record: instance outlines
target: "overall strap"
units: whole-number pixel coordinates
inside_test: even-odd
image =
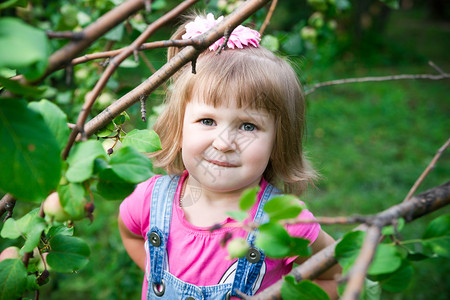
[[[256,237],[256,230],[250,232],[247,237],[247,241],[250,245],[250,249],[245,257],[239,259],[233,284],[231,294],[233,296],[237,296],[236,289],[248,295],[253,295],[252,287],[258,277],[265,258],[265,254],[254,246],[254,242]],[[268,216],[263,210],[265,203],[273,197],[282,193],[271,184],[267,184],[260,201],[253,222],[260,224],[266,223],[268,220]]]
[[[149,252],[150,258],[150,266],[151,284],[161,284],[164,267],[164,262],[172,214],[172,209],[173,201],[180,177],[178,176],[163,176],[156,179],[152,192],[150,218],[148,237]]]

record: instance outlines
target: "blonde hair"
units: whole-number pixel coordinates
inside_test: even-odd
[[[276,135],[274,147],[267,167],[264,173],[264,178],[285,192],[299,194],[303,192],[311,181],[316,178],[316,174],[309,164],[303,153],[303,140],[305,132],[305,102],[301,87],[296,74],[288,63],[275,55],[270,51],[260,46],[241,49],[227,49],[218,55],[213,51],[206,50],[198,57],[196,65],[196,74],[192,73],[191,65],[187,65],[180,69],[174,78],[172,91],[166,100],[167,106],[156,122],[154,129],[159,135],[162,143],[162,150],[151,155],[155,160],[155,165],[164,168],[168,174],[180,174],[185,168],[181,158],[181,150],[182,130],[185,108],[194,95],[199,99],[203,99],[206,103],[214,106],[227,105],[231,101],[236,101],[239,108],[263,109],[275,117]],[[184,25],[171,37],[177,39],[183,34]],[[171,49],[168,54],[169,59],[176,54],[178,49]]]

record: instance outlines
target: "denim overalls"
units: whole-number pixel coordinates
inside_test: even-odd
[[[172,207],[175,194],[180,178],[179,176],[162,176],[156,180],[152,193],[151,204],[150,223],[148,235],[148,243],[150,258],[150,264],[147,270],[148,287],[147,294],[147,299],[190,300],[206,299],[210,300],[228,299],[232,296],[238,296],[234,290],[238,290],[248,295],[253,295],[252,288],[259,275],[265,257],[262,252],[253,247],[249,250],[247,256],[238,260],[233,283],[226,283],[209,286],[198,286],[187,283],[177,278],[168,272],[168,259],[166,249],[172,215]],[[255,215],[254,222],[264,223],[268,218],[262,209],[266,201],[280,192],[271,185],[268,184],[261,199],[259,206]],[[256,236],[251,232],[247,237],[248,244],[252,245]]]

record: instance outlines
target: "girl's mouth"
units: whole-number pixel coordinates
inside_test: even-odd
[[[237,167],[237,165],[227,162],[220,161],[214,160],[210,160],[206,159],[206,161],[212,164],[216,165],[220,167],[232,168]]]

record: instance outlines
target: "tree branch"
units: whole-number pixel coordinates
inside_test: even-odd
[[[7,214],[4,220],[5,221],[10,217],[12,216],[14,205],[15,207],[16,200],[13,196],[9,194],[5,194],[0,201],[0,218],[2,217],[5,212],[7,212]]]
[[[403,201],[408,201],[415,192],[422,182],[432,169],[434,169],[435,165],[437,161],[445,150],[450,146],[450,137],[444,144],[437,152],[430,163],[414,184]]]
[[[222,37],[227,29],[233,29],[244,21],[252,14],[266,4],[270,0],[252,0],[245,2],[237,9],[227,16],[224,20],[208,31],[203,34],[192,39],[194,46],[187,46],[182,50],[150,77],[134,89],[119,99],[87,123],[85,127],[85,131],[87,135],[91,135],[99,129],[105,126],[118,115],[130,107],[139,100],[140,95],[144,94],[148,95],[169,78],[184,65],[189,62],[195,60],[196,57],[210,45]]]
[[[277,5],[278,0],[273,0],[265,19],[259,31],[260,35],[262,36],[266,28],[270,22],[270,20]]]
[[[422,216],[430,213],[450,204],[450,180],[449,182],[431,189],[411,198],[410,201],[403,202],[375,215],[374,220],[372,224],[377,224],[377,226],[384,226],[390,224],[397,219],[403,217],[406,222],[410,222]],[[289,274],[295,277],[298,282],[305,279],[313,279],[336,264],[334,256],[334,251],[335,247],[339,241],[336,242],[310,257],[307,261],[292,270]],[[281,299],[281,290],[284,280],[282,279],[262,292],[254,296],[248,297],[246,299],[258,300],[273,299]],[[363,225],[358,227],[354,230],[360,230],[367,231],[368,227]],[[376,230],[371,235],[375,236]]]
[[[91,92],[86,95],[85,102],[78,117],[76,124],[77,126],[70,134],[68,142],[62,153],[63,159],[66,159],[73,144],[79,132],[84,133],[84,124],[96,99],[106,84],[110,77],[123,60],[130,56],[146,40],[158,29],[169,21],[176,17],[199,0],[188,0],[183,2],[147,27],[145,31],[129,46],[117,56],[113,58],[99,80],[96,84]]]
[[[322,87],[350,83],[371,82],[388,81],[410,79],[419,79],[440,80],[450,78],[450,74],[441,72],[440,75],[424,74],[407,74],[387,76],[378,76],[355,78],[351,78],[335,80],[305,86],[305,95],[308,95],[312,93],[317,89]]]
[[[63,68],[76,56],[83,51],[88,48],[91,44],[110,30],[144,7],[144,2],[141,0],[128,0],[118,6],[117,6],[84,29],[80,34],[83,38],[80,40],[76,40],[72,41],[51,55],[49,59],[49,63],[45,74],[41,80],[56,70]]]

